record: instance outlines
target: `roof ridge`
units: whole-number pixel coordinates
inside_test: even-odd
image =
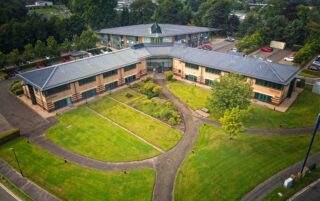
[[[283,82],[286,80],[282,80],[284,79],[277,73],[275,69],[274,69],[272,64],[268,62],[267,66],[270,67],[271,71],[275,74],[278,79],[281,79],[279,80]]]
[[[41,88],[42,89],[43,89],[52,77],[54,73],[55,73],[57,68],[59,67],[57,66],[55,66],[53,70],[50,74],[49,76]]]

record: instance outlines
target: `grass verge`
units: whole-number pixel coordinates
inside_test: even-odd
[[[211,200],[213,199],[223,201],[238,200],[248,192],[259,184],[278,172],[300,160],[302,160],[306,152],[311,136],[267,136],[243,134],[237,135],[234,140],[229,140],[227,134],[221,129],[217,127],[205,125],[200,130],[200,135],[197,143],[193,150],[195,152],[189,154],[184,161],[177,177],[175,189],[175,200]],[[318,138],[314,144],[313,152],[320,150],[320,140]]]

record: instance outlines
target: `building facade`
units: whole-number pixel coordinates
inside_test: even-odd
[[[195,47],[209,42],[209,35],[213,32],[219,30],[205,27],[185,26],[181,25],[165,24],[161,24],[156,23],[152,24],[145,24],[120,27],[103,29],[96,32],[101,36],[101,43],[115,49],[121,49],[133,46],[134,45],[142,43],[171,43],[175,42],[187,44],[188,46]]]
[[[272,64],[258,60],[193,48],[172,45],[168,46],[162,45],[153,45],[149,46],[145,44],[107,54],[82,59],[46,68],[23,73],[18,75],[23,81],[23,90],[25,95],[30,98],[33,104],[38,104],[44,109],[50,112],[72,104],[81,100],[85,100],[98,94],[103,92],[112,90],[122,85],[129,84],[133,81],[137,80],[146,75],[148,71],[153,71],[161,72],[165,70],[172,70],[175,76],[194,82],[205,85],[210,85],[219,80],[221,76],[227,75],[230,73],[236,73],[245,76],[248,82],[252,84],[254,95],[254,99],[274,105],[278,105],[291,95],[296,87],[296,81],[295,77],[301,70],[291,66],[276,64]]]

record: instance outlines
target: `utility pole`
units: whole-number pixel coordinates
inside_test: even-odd
[[[15,151],[15,149],[14,148],[10,148],[13,152],[15,159],[18,165],[18,167],[22,176],[24,177],[21,167],[16,154]]]
[[[300,172],[302,174],[309,156],[310,151],[312,147],[315,136],[319,128],[320,124],[320,114],[319,112],[318,117],[316,123],[315,123],[313,135],[310,143],[308,149],[304,162],[302,168]]]

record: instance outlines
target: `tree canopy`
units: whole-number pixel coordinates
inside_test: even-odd
[[[163,23],[182,24],[186,24],[190,21],[192,17],[191,8],[187,6],[180,0],[161,0],[157,8],[153,17],[156,22]]]
[[[143,24],[153,22],[152,17],[157,7],[155,3],[152,2],[152,0],[136,0],[131,4],[130,8],[131,12],[131,16],[132,24]]]
[[[219,117],[224,114],[225,111],[237,107],[242,110],[244,110],[248,108],[250,104],[250,100],[252,97],[252,88],[251,83],[247,82],[245,78],[239,75],[235,74],[230,74],[228,75],[224,75],[220,77],[220,81],[215,82],[212,86],[212,93],[208,100],[208,107],[210,111],[214,116]]]

